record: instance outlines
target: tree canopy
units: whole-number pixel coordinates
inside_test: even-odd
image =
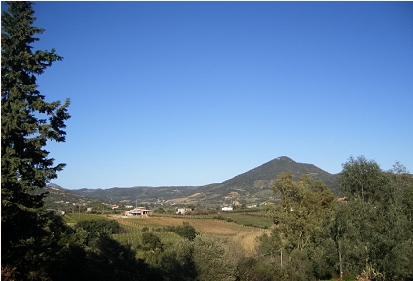
[[[57,178],[57,172],[63,170],[64,164],[54,164],[54,159],[49,157],[49,153],[45,148],[48,141],[65,142],[65,121],[71,117],[67,111],[69,104],[69,98],[62,105],[60,101],[47,102],[44,95],[37,90],[36,78],[55,62],[62,60],[62,56],[57,55],[54,49],[50,51],[33,50],[33,43],[39,40],[35,35],[43,33],[44,29],[33,26],[35,20],[34,11],[30,2],[7,2],[8,9],[2,13],[2,23],[1,46],[2,50],[1,69],[1,88],[2,92],[1,107],[1,189],[2,211],[2,270],[14,272],[19,276],[27,276],[39,271],[48,258],[47,253],[51,251],[51,244],[56,240],[44,238],[58,235],[59,231],[54,228],[50,214],[43,207],[43,200],[44,194],[35,195],[30,192],[36,189],[42,188],[52,179]]]
[[[367,160],[363,155],[356,158],[351,157],[343,165],[343,169],[339,176],[339,190],[346,200],[338,202],[325,185],[305,174],[296,182],[292,173],[283,173],[274,181],[273,190],[280,198],[281,202],[271,210],[275,225],[271,235],[262,235],[260,249],[262,253],[270,255],[275,263],[274,274],[280,274],[279,280],[306,280],[329,279],[336,275],[367,278],[366,280],[410,280],[413,276],[413,238],[412,202],[413,178],[400,163],[396,163],[392,170],[384,172],[375,161]]]

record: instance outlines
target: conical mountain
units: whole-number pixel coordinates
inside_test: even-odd
[[[304,174],[308,174],[315,179],[321,180],[335,192],[336,188],[336,175],[333,175],[319,168],[312,164],[300,163],[296,162],[290,158],[285,156],[281,156],[270,161],[264,164],[217,185],[202,188],[202,192],[215,193],[220,196],[224,196],[231,192],[236,192],[243,195],[249,195],[263,189],[270,189],[273,181],[283,172],[292,172],[297,179]]]

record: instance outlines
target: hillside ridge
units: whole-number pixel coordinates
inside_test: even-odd
[[[69,190],[73,193],[84,197],[97,199],[106,202],[116,204],[120,202],[139,202],[143,204],[161,203],[182,204],[216,205],[228,203],[228,198],[246,203],[253,202],[265,201],[271,191],[272,182],[283,172],[293,172],[295,179],[304,174],[308,174],[317,180],[321,180],[336,193],[337,187],[336,180],[337,176],[329,173],[312,164],[303,163],[299,163],[286,156],[280,156],[248,171],[238,175],[221,183],[214,183],[201,186],[165,186],[155,187],[145,186],[123,187],[115,187],[107,189],[89,189],[85,188],[76,190]]]

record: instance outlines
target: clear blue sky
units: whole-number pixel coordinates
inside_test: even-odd
[[[398,160],[413,173],[413,2],[37,2],[34,7],[38,19],[34,25],[47,29],[35,48],[46,49],[54,48],[65,60],[56,63],[38,78],[39,88],[49,101],[70,98],[72,102],[69,111],[73,117],[67,122],[67,143],[50,144],[51,157],[68,165],[54,182],[67,189],[179,185],[201,185],[224,181],[280,156],[287,156],[298,162],[314,164],[330,173],[338,173],[349,157],[362,155],[377,162],[386,171]]]

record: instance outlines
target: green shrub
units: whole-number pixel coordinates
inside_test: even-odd
[[[159,237],[152,233],[148,232],[144,232],[142,236],[142,244],[143,249],[148,250],[163,249],[163,245]]]
[[[183,222],[183,225],[181,226],[169,226],[164,228],[164,231],[177,233],[180,236],[189,240],[193,240],[195,237],[197,233],[194,227],[192,226],[187,222]]]
[[[221,220],[225,220],[225,218],[220,215],[216,216],[214,216],[213,219]]]
[[[120,232],[120,226],[118,222],[114,220],[85,220],[77,223],[75,227],[80,228],[88,232],[89,233],[97,235],[100,234],[115,234]]]

